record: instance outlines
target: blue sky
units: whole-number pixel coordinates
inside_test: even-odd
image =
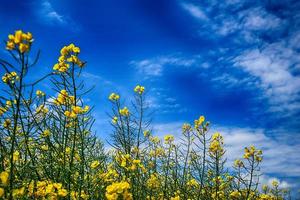
[[[299,187],[300,175],[300,156],[298,152],[300,148],[300,53],[300,1],[256,1],[226,0],[221,3],[217,1],[149,0],[72,1],[44,0],[1,1],[0,12],[0,37],[6,40],[7,34],[19,29],[32,32],[35,39],[33,50],[42,49],[41,60],[30,77],[34,79],[50,71],[57,58],[61,47],[72,42],[81,47],[81,58],[88,62],[83,75],[88,86],[95,85],[95,89],[88,98],[89,103],[95,106],[96,128],[99,135],[105,139],[109,133],[109,120],[106,115],[109,110],[109,103],[106,97],[112,92],[117,92],[127,99],[133,93],[132,89],[137,84],[145,85],[148,92],[148,102],[151,108],[156,111],[153,125],[159,136],[170,132],[178,135],[182,122],[191,122],[202,114],[213,123],[212,130],[218,130],[224,135],[228,150],[227,155],[231,157],[241,156],[243,147],[254,144],[265,150],[265,156],[263,181],[267,182],[274,178],[280,179],[283,186]],[[43,84],[45,90],[49,89],[47,84]],[[4,49],[0,55],[6,57]]]

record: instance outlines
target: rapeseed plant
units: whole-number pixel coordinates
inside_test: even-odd
[[[83,101],[84,96],[88,91],[80,80],[81,72],[86,63],[80,59],[80,48],[72,44],[64,46],[60,51],[58,61],[53,67],[53,71],[36,81],[31,83],[26,80],[30,69],[36,65],[40,53],[31,64],[29,56],[34,41],[31,33],[19,30],[8,36],[6,48],[13,58],[13,63],[0,59],[0,65],[5,70],[2,79],[5,89],[5,96],[0,96],[0,199],[64,199],[75,200],[79,199],[136,200],[144,199],[151,200],[225,200],[229,199],[236,200],[276,200],[289,198],[289,190],[280,188],[278,182],[274,181],[271,187],[264,185],[259,189],[260,165],[263,159],[263,152],[253,146],[245,147],[243,157],[235,161],[231,169],[226,168],[225,147],[223,136],[218,132],[213,134],[209,133],[210,125],[203,115],[196,119],[193,125],[185,122],[182,127],[182,135],[178,138],[171,134],[166,135],[161,139],[151,131],[151,117],[146,99],[146,90],[144,86],[138,85],[133,89],[134,99],[131,107],[122,101],[120,95],[116,93],[111,93],[108,98],[112,106],[110,116],[113,129],[109,143],[111,147],[110,151],[105,150],[100,139],[93,134],[92,127],[94,120],[91,114],[92,108]],[[49,94],[37,88],[39,83],[49,78],[52,82],[53,94]]]

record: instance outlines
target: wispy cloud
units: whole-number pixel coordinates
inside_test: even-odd
[[[241,69],[247,71],[251,75],[259,78],[260,82],[260,88],[265,91],[264,93],[266,97],[268,97],[270,104],[270,111],[276,112],[280,111],[289,113],[289,115],[293,115],[295,110],[297,112],[300,108],[300,77],[292,73],[293,67],[300,63],[300,59],[296,50],[285,44],[285,42],[277,42],[279,43],[267,44],[259,49],[252,49],[245,51],[238,56],[234,60],[234,65],[237,67],[241,67]]]
[[[198,19],[206,21],[209,19],[206,15],[204,11],[201,8],[190,3],[182,3],[182,7],[189,12],[189,14]]]
[[[175,113],[178,114],[183,113],[188,111],[187,108],[179,103],[178,102],[176,98],[167,96],[166,94],[167,90],[163,88],[151,88],[149,92],[150,95],[149,96],[147,99],[146,103],[149,108],[160,113],[161,114]]]
[[[131,60],[130,65],[134,66],[140,74],[144,75],[145,78],[162,76],[166,67],[183,67],[187,68],[188,67],[195,66],[197,63],[197,56],[191,57],[190,58],[179,55],[167,55],[165,56],[161,56],[153,58],[140,60],[136,61],[132,61]]]
[[[69,16],[61,13],[55,9],[52,3],[48,0],[43,0],[38,3],[36,13],[39,19],[43,24],[51,26],[58,26],[63,27],[67,26],[69,30],[74,31],[72,32],[77,32],[81,30],[81,25],[76,22]]]
[[[65,24],[67,22],[64,16],[58,13],[53,7],[51,3],[47,0],[43,0],[41,3],[41,7],[39,13],[42,18],[49,23]]]

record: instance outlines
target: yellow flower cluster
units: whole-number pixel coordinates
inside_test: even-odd
[[[149,155],[152,157],[162,156],[165,155],[165,149],[160,147],[158,148],[153,149],[155,150],[150,150]]]
[[[110,184],[112,185],[107,186],[105,195],[107,199],[108,200],[116,200],[120,198],[124,200],[133,200],[132,195],[129,191],[130,187],[130,184],[129,183],[125,181],[120,181],[122,182],[117,182]]]
[[[45,93],[40,90],[38,90],[37,89],[36,94],[38,97],[42,97],[45,96]]]
[[[19,77],[17,73],[15,72],[11,72],[9,73],[5,73],[2,77],[2,81],[7,84],[9,84],[7,83],[13,84],[20,79],[19,78]]]
[[[30,50],[31,44],[33,41],[32,34],[29,32],[25,33],[21,30],[17,30],[14,35],[12,34],[8,35],[8,40],[6,44],[6,49],[9,50],[13,50],[17,48],[18,46],[18,50],[22,53],[27,52]]]
[[[39,114],[46,114],[50,111],[49,110],[45,105],[41,105],[36,108],[36,113]]]
[[[9,177],[9,173],[6,171],[4,171],[0,173],[0,177],[1,185],[6,186],[8,183]]]
[[[199,119],[195,120],[194,123],[195,129],[197,129],[202,125],[205,120],[205,117],[204,116],[200,116]]]
[[[151,174],[149,179],[147,180],[147,184],[146,182],[148,188],[153,190],[159,188],[160,186],[160,179],[159,181],[158,176],[155,172],[154,174]]]
[[[117,124],[118,120],[118,117],[114,116],[112,119],[112,123],[115,124]]]
[[[112,182],[116,180],[119,176],[118,172],[117,172],[115,168],[114,170],[114,168],[111,164],[109,165],[108,166],[108,171],[100,174],[100,178],[106,182]]]
[[[79,66],[79,67],[83,67],[84,65],[84,64],[78,57],[79,52],[80,54],[80,48],[74,45],[75,44],[71,44],[67,46],[65,46],[63,47],[60,52],[61,54],[58,60],[58,63],[55,64],[53,68],[53,70],[55,70],[61,72],[65,72],[69,69],[70,65],[71,64],[75,64]]]
[[[157,136],[150,136],[149,138],[150,142],[152,142],[154,144],[158,144],[160,141],[159,137]]]
[[[146,170],[146,169],[139,159],[132,159],[130,155],[128,154],[122,155],[124,154],[118,153],[115,158],[115,159],[120,166],[127,170],[136,171],[134,170],[140,169],[145,172]]]
[[[230,197],[233,199],[240,199],[241,195],[241,193],[240,192],[235,190],[234,192],[233,190],[230,194]]]
[[[145,130],[143,133],[144,137],[149,137],[151,134],[152,133],[148,130]]]
[[[109,96],[109,100],[114,101],[116,101],[120,99],[120,96],[119,95],[115,93],[111,93]]]
[[[5,107],[1,107],[0,105],[0,117],[6,113],[12,106],[12,102],[8,100],[9,101],[6,101]],[[14,103],[16,103],[15,101]]]
[[[9,119],[5,119],[3,123],[3,127],[6,129],[9,129],[11,124],[11,120]]]
[[[76,118],[78,114],[83,114],[87,112],[88,112],[89,108],[89,106],[86,106],[83,108],[79,106],[72,106],[70,111],[68,111],[68,110],[64,112],[64,115],[69,118]]]
[[[198,187],[199,185],[198,181],[194,179],[190,179],[187,183],[187,186],[190,187]]]
[[[190,124],[186,123],[184,123],[182,127],[182,132],[185,133],[186,133],[192,130],[192,128]]]
[[[75,104],[75,100],[74,96],[69,95],[67,91],[65,90],[61,90],[56,99],[54,99],[54,104],[59,105]]]
[[[252,158],[256,160],[257,162],[261,162],[262,160],[262,150],[260,150],[256,149],[252,144],[252,146],[248,147],[245,148],[244,157],[246,159]]]
[[[244,166],[244,164],[241,160],[237,159],[234,161],[234,166],[236,167],[240,167]]]
[[[52,134],[51,133],[49,129],[44,130],[41,134],[41,137],[48,137]]]
[[[128,108],[127,107],[123,107],[125,108],[119,110],[120,115],[125,116],[127,116],[128,117],[130,113],[129,112]]]
[[[0,107],[0,116],[2,116],[7,110],[5,107]]]
[[[223,145],[224,141],[223,143],[223,137],[220,133],[216,132],[212,137],[212,140],[209,147],[209,152],[215,155],[215,154],[219,154],[219,155],[223,153],[224,153]]]
[[[170,134],[169,134],[165,136],[164,135],[164,140],[166,144],[169,144],[173,142],[174,140],[174,136]]]
[[[31,181],[29,185],[28,186],[28,196],[33,196],[38,198],[56,199],[59,197],[63,197],[67,196],[68,192],[66,189],[64,189],[61,183],[53,183],[50,181],[36,181],[38,182]]]
[[[96,160],[92,162],[90,166],[93,170],[94,169],[97,168],[100,164],[101,163],[97,160]]]
[[[141,95],[142,94],[144,93],[145,89],[145,87],[138,85],[134,88],[134,92],[135,92]]]

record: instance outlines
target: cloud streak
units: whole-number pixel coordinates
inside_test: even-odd
[[[64,16],[58,13],[53,7],[51,3],[47,0],[44,0],[41,2],[40,15],[47,23],[54,24],[52,23],[61,24],[65,24],[67,21]]]

